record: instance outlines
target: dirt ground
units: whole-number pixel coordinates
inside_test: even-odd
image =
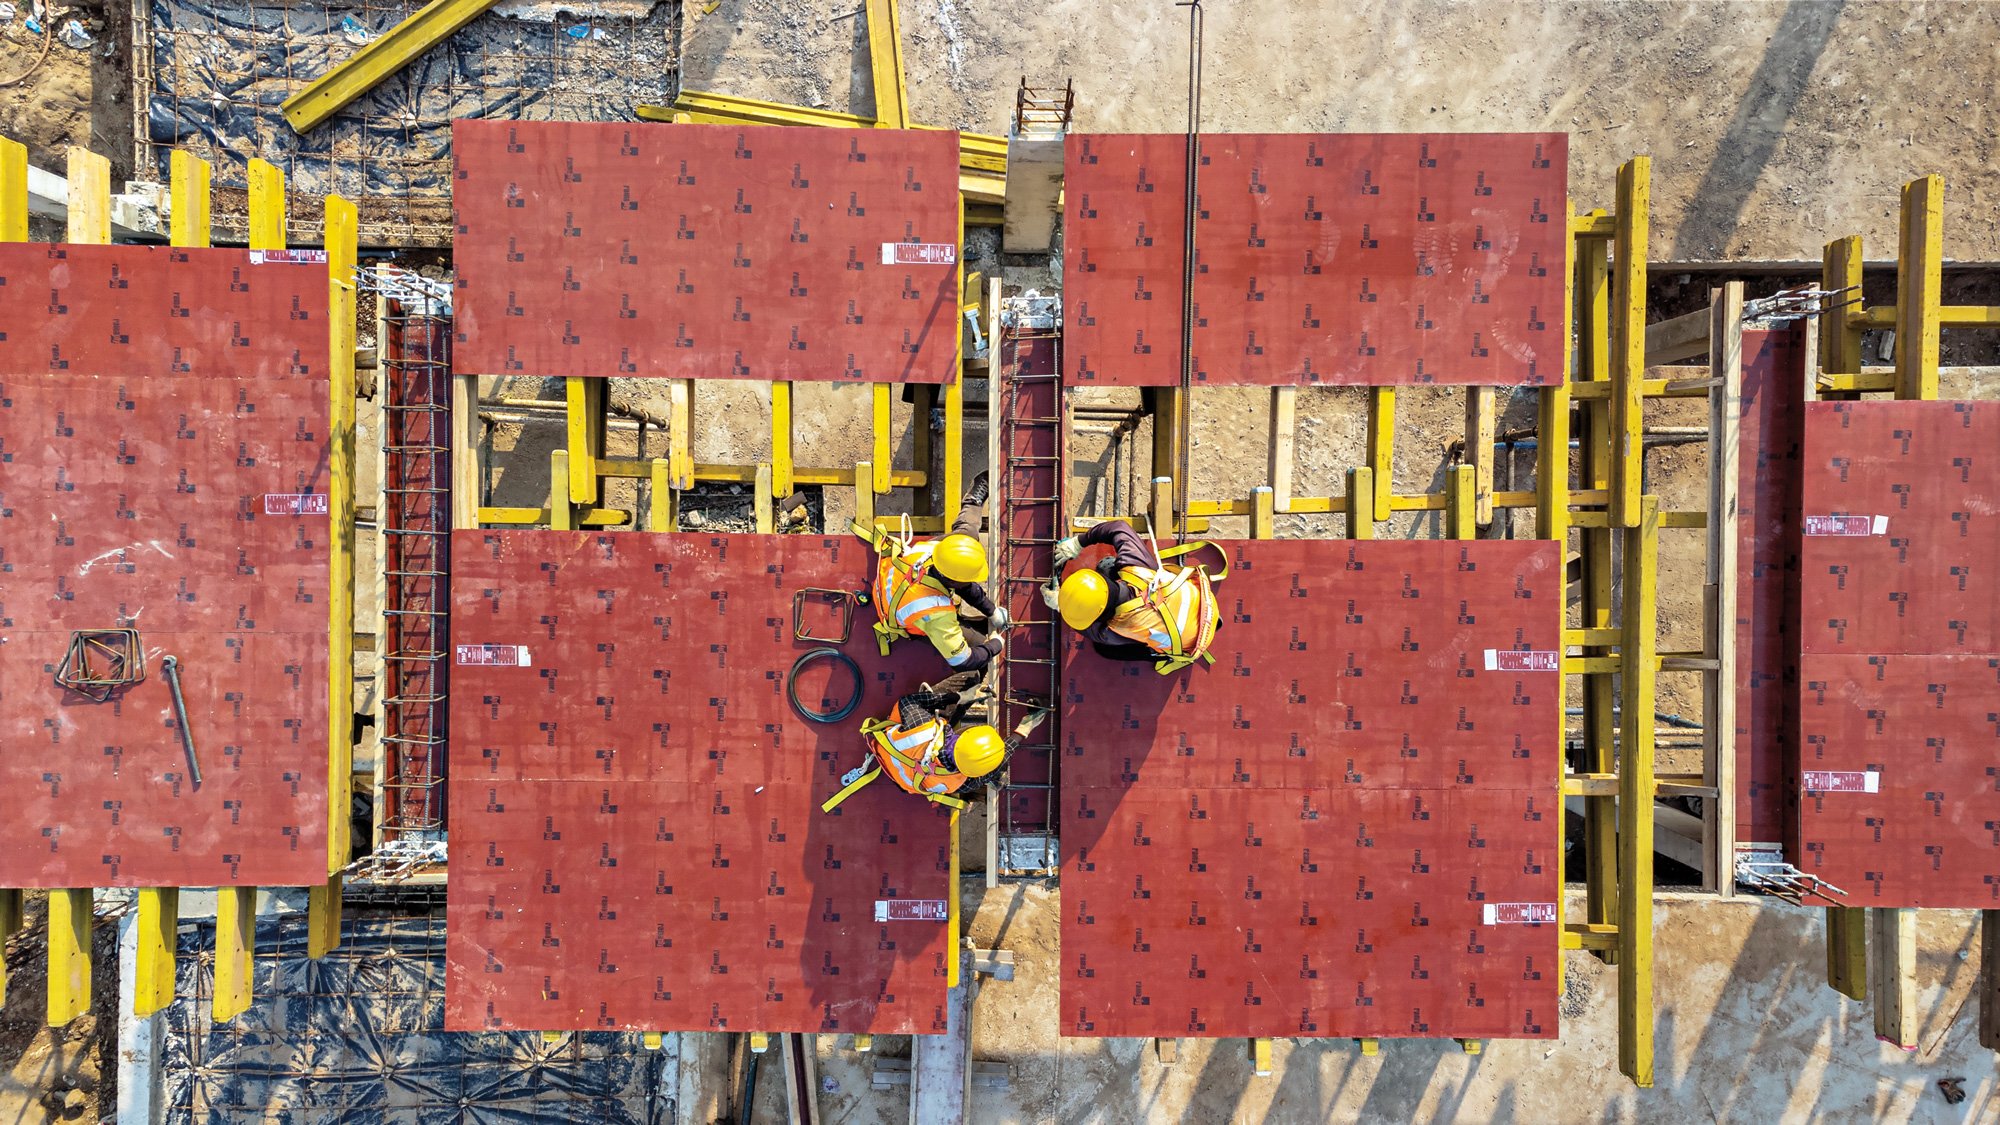
[[[46,896],[28,891],[24,905],[25,927],[5,943],[6,981],[4,1006],[0,1006],[0,1120],[13,1125],[40,1125],[44,1122],[97,1122],[115,1117],[117,1068],[116,1015],[118,1005],[116,923],[102,920],[93,931],[92,1009],[61,1030],[46,1027]]]

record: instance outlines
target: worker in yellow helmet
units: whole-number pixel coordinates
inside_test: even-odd
[[[975,671],[956,674],[938,685],[902,696],[887,718],[864,723],[861,729],[874,761],[850,770],[841,778],[842,789],[821,806],[828,812],[879,776],[887,775],[900,789],[954,809],[965,807],[963,795],[996,778],[1013,748],[992,725],[964,723],[965,713],[982,693],[975,690],[983,674]]]
[[[1152,661],[1163,675],[1200,661],[1213,663],[1209,650],[1220,624],[1220,610],[1212,586],[1228,576],[1227,564],[1214,574],[1203,564],[1182,565],[1166,562],[1210,544],[1198,541],[1159,552],[1123,520],[1110,520],[1058,542],[1053,551],[1058,568],[1076,558],[1086,547],[1108,545],[1114,550],[1094,567],[1079,569],[1043,590],[1044,603],[1058,612],[1066,624],[1084,634],[1099,655],[1115,660]]]
[[[977,534],[987,493],[984,473],[976,478],[948,535],[934,540],[910,540],[857,524],[852,529],[875,547],[879,556],[872,594],[879,621],[875,627],[881,652],[886,656],[891,643],[906,636],[925,636],[955,672],[983,669],[1002,649],[1003,643],[997,635],[1012,623],[1004,609],[995,606],[984,586],[990,575],[986,551]],[[960,612],[961,604],[975,617]]]

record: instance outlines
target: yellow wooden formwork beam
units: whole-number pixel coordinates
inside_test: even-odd
[[[1909,1052],[1918,1046],[1919,1012],[1916,979],[1916,910],[1905,908],[1871,908],[1868,954],[1872,963],[1868,972],[1876,1036]]]
[[[652,458],[651,465],[647,530],[655,532],[678,531],[678,494],[671,486],[669,463],[668,458]]]
[[[477,523],[481,525],[522,526],[554,525],[554,514],[551,508],[535,508],[508,506],[482,506],[477,509]],[[565,503],[563,518],[569,526],[587,528],[622,526],[632,521],[632,514],[624,511],[598,508],[578,510]]]
[[[1376,492],[1373,469],[1364,466],[1349,469],[1347,489],[1347,537],[1351,539],[1367,540],[1375,538],[1376,513],[1373,506]]]
[[[1618,814],[1618,851],[1620,886],[1618,917],[1619,1068],[1641,1089],[1653,1085],[1653,880],[1655,769],[1654,752],[1659,514],[1657,496],[1645,495],[1638,506],[1638,525],[1623,531],[1623,619]]]
[[[757,534],[772,534],[775,530],[774,501],[772,491],[772,472],[770,464],[759,465],[752,491],[752,503],[754,522],[754,529]]]
[[[1292,496],[1296,433],[1296,414],[1299,389],[1295,386],[1272,388],[1270,406],[1270,440],[1268,448],[1269,459],[1267,480],[1273,490],[1275,509],[1288,512]]]
[[[1938,310],[1940,327],[1982,328],[2000,327],[2000,306],[1941,305]],[[1893,306],[1873,306],[1848,316],[1847,323],[1856,328],[1893,328],[1897,326],[1897,309]]]
[[[169,228],[171,245],[185,247],[206,247],[211,241],[211,169],[209,163],[183,150],[173,149],[170,155],[170,201]]]
[[[289,125],[302,134],[322,123],[492,7],[496,0],[433,0],[393,28],[373,40],[283,102],[281,109]]]
[[[890,474],[892,455],[891,433],[892,413],[890,384],[876,383],[871,385],[872,404],[873,466],[874,478],[872,483],[875,493],[888,493],[891,488]]]
[[[570,503],[586,507],[595,505],[599,498],[597,460],[603,455],[606,427],[606,381],[602,379],[571,376],[565,378],[566,427],[570,468],[568,486]]]
[[[23,897],[20,889],[0,889],[0,948],[4,948],[5,940],[23,927]],[[4,956],[0,956],[0,1005],[4,1005],[7,998],[8,975]]]
[[[91,940],[93,893],[89,888],[51,889],[47,895],[47,943],[46,1005],[47,1021],[51,1027],[64,1026],[89,1009],[92,998],[92,957]]]
[[[284,249],[286,244],[286,206],[284,176],[277,167],[261,159],[251,159],[247,169],[249,212],[248,246],[252,249]]]
[[[134,930],[136,943],[134,991],[131,1000],[133,1016],[142,1018],[155,1014],[172,1002],[174,994],[179,892],[177,888],[141,888],[137,894]]]
[[[875,127],[909,129],[910,123],[900,38],[897,0],[866,0],[866,28],[869,40],[872,87],[875,110]]]
[[[1395,387],[1372,387],[1369,391],[1367,414],[1366,458],[1374,483],[1370,506],[1376,520],[1386,520],[1392,512],[1393,468],[1395,427],[1396,393]]]
[[[69,186],[67,220],[67,241],[79,244],[108,244],[111,240],[111,221],[110,162],[107,158],[73,145],[67,151],[67,181]]]
[[[230,886],[217,889],[212,1015],[217,1022],[229,1022],[249,1008],[253,995],[256,888]]]
[[[1850,999],[1866,1001],[1868,996],[1867,947],[1867,909],[1863,907],[1830,907],[1825,910],[1827,929],[1827,972],[1829,986]]]
[[[330,314],[330,442],[329,507],[332,515],[329,575],[328,842],[328,880],[310,889],[308,904],[308,955],[317,959],[339,945],[342,887],[340,871],[346,866],[352,847],[349,811],[352,800],[354,690],[353,663],[355,556],[356,399],[355,348],[357,304],[358,210],[352,202],[334,194],[324,199],[324,236],[328,262],[328,299]]]
[[[1571,428],[1570,383],[1574,375],[1571,369],[1573,348],[1563,347],[1558,382],[1542,388],[1538,397],[1538,436],[1536,478],[1536,537],[1566,544],[1568,536],[1569,444]],[[1576,290],[1576,239],[1565,237],[1563,324],[1562,341],[1571,340]],[[1559,558],[1566,555],[1566,547],[1559,547]]]
[[[551,470],[548,515],[551,530],[571,530],[575,528],[575,510],[569,499],[569,455],[566,449],[551,450]],[[482,522],[485,522],[485,510],[482,508]]]
[[[748,484],[755,481],[758,465],[694,463],[689,480]],[[602,458],[597,461],[598,476],[641,480],[650,479],[652,472],[650,460],[630,458]],[[793,485],[847,485],[851,483],[851,470],[794,465]],[[920,470],[896,469],[890,473],[891,486],[895,488],[923,488],[931,481],[931,475]]]
[[[1477,538],[1476,501],[1476,469],[1470,465],[1457,465],[1450,470],[1446,514],[1446,533],[1449,538],[1464,540]]]
[[[874,472],[872,462],[861,461],[856,463],[851,482],[854,488],[855,520],[863,526],[873,526],[875,521],[875,503]]]
[[[960,900],[961,896],[960,809],[952,808],[949,813],[948,877],[947,888],[948,942],[946,956],[947,963],[946,980],[947,988],[957,988],[960,984],[963,943],[961,939],[962,925]]]
[[[676,379],[669,382],[669,470],[672,487],[681,490],[691,489],[697,477],[697,466],[693,457],[692,417],[695,395],[695,385],[693,379]]]
[[[963,495],[964,451],[964,379],[962,374],[942,389],[944,400],[944,433],[942,475],[943,520],[946,526],[953,524],[961,513]],[[926,420],[919,420],[920,425],[927,424]]]
[[[1649,217],[1650,159],[1640,155],[1620,167],[1617,179],[1617,203],[1612,286],[1611,337],[1611,375],[1614,388],[1611,403],[1613,450],[1610,509],[1615,527],[1637,527],[1643,474],[1643,416],[1644,341]]]
[[[1897,281],[1897,337],[1895,351],[1897,399],[1936,400],[1939,380],[1943,181],[1940,176],[1931,175],[1913,181],[1903,187]]]
[[[772,445],[772,488],[778,497],[789,496],[794,490],[793,384],[788,381],[777,381],[772,383],[770,404]]]
[[[848,128],[870,128],[877,123],[873,117],[702,91],[682,91],[671,106],[639,105],[635,114],[643,121],[672,122],[684,117],[690,123]],[[968,172],[987,174],[1003,180],[1007,169],[1007,139],[1003,136],[960,131],[961,168]],[[910,127],[924,131],[948,131],[941,127],[917,124]]]
[[[1862,239],[1857,235],[1828,242],[1823,251],[1822,288],[1837,292],[1849,290],[1835,299],[1860,301],[1862,295],[1863,269]],[[1827,373],[1859,374],[1862,369],[1861,347],[1864,329],[1851,318],[1832,317],[1822,320],[1820,353],[1821,370]]]
[[[1367,1037],[1355,1040],[1359,1047],[1361,1055],[1365,1057],[1375,1057],[1379,1055],[1380,1049],[1380,1039],[1371,1037]]]
[[[1251,501],[1251,524],[1250,533],[1252,539],[1270,539],[1275,537],[1275,490],[1268,486],[1259,486],[1253,490]]]
[[[0,242],[25,242],[28,237],[28,191],[27,180],[28,158],[25,146],[8,138],[0,137]]]
[[[663,1033],[655,1031],[642,1032],[642,1046],[648,1050],[660,1050],[663,1046]]]
[[[1253,1038],[1250,1043],[1250,1053],[1254,1075],[1258,1077],[1267,1077],[1273,1073],[1272,1052],[1272,1040],[1268,1038]]]

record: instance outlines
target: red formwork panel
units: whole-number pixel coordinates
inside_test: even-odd
[[[326,879],[330,355],[325,264],[238,250],[0,244],[0,747],[0,885],[15,887],[302,885]],[[96,701],[54,682],[75,630],[136,629],[146,675]],[[164,656],[176,656],[202,779],[194,785],[161,667]]]
[[[2000,403],[1883,401],[1806,404],[1800,532],[1801,648],[1798,734],[1790,795],[1792,863],[1848,892],[1844,904],[1884,907],[1994,907],[2000,903],[2000,730],[1993,702],[2000,684],[2000,480]]]
[[[1739,451],[1739,565],[1736,637],[1741,675],[1737,689],[1737,839],[1744,843],[1781,844],[1785,834],[1787,746],[1795,736],[1798,689],[1798,516],[1805,355],[1802,323],[1773,329],[1744,330]]]
[[[453,357],[458,372],[535,376],[707,378],[943,383],[957,377],[960,219],[958,135],[948,131],[459,120],[453,123],[457,345]]]
[[[1568,137],[1548,134],[1215,134],[1200,137],[1193,338],[1194,382],[1227,385],[1545,385],[1562,377]],[[1078,134],[1067,140],[1065,237],[1067,379],[1073,384],[1164,386],[1180,382],[1187,146],[1179,134]]]
[[[872,566],[869,548],[854,538],[467,530],[454,534],[453,770],[449,798],[454,854],[449,883],[446,1018],[449,1029],[713,1030],[931,1034],[945,1029],[949,815],[881,780],[826,815],[818,808],[865,752],[857,726],[886,712],[899,694],[947,671],[933,650],[911,642],[880,658],[865,618],[842,649],[861,666],[867,696],[848,720],[824,726],[802,720],[786,702],[787,671],[814,644],[793,639],[793,594],[804,587],[862,589]],[[801,697],[815,710],[827,710],[831,673],[802,676]]]
[[[1219,588],[1224,616],[1212,666],[1160,677],[1147,665],[1106,661],[1072,638],[1064,668],[1062,1023],[1065,1034],[1097,1036],[1326,1036],[1555,1037],[1557,1030],[1561,816],[1562,686],[1559,663],[1563,584],[1556,545],[1544,542],[1257,541],[1224,543],[1233,573]]]

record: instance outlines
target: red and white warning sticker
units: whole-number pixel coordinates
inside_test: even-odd
[[[522,645],[462,644],[455,646],[456,664],[463,666],[524,667],[532,666],[529,647]]]
[[[1558,652],[1547,650],[1508,650],[1486,649],[1484,653],[1484,666],[1486,671],[1517,672],[1561,672],[1561,657]]]
[[[293,516],[326,515],[330,514],[330,502],[328,494],[263,494],[264,515],[289,515]]]
[[[329,259],[326,251],[305,249],[278,249],[274,250],[250,250],[249,255],[251,265],[272,264],[292,264],[327,265]]]
[[[1514,924],[1555,924],[1558,920],[1557,904],[1552,902],[1542,903],[1487,903],[1483,905],[1483,923],[1487,925]]]
[[[1803,771],[1803,788],[1810,793],[1861,793],[1874,794],[1880,792],[1880,771]]]
[[[1888,519],[1887,515],[1817,515],[1803,517],[1802,528],[1804,536],[1825,537],[1857,537],[1878,536],[1886,533]]]
[[[882,244],[882,265],[954,265],[957,260],[957,247],[952,244],[890,242]]]
[[[912,900],[876,900],[874,907],[874,918],[876,922],[899,921],[914,921],[937,922],[946,921],[948,917],[946,900]]]

